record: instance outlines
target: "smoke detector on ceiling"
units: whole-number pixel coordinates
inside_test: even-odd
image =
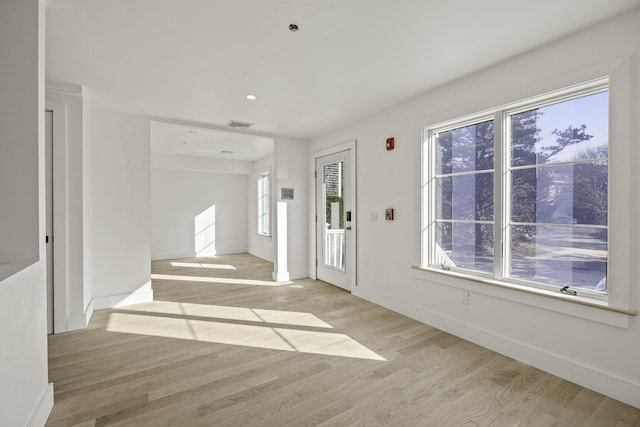
[[[254,123],[244,122],[235,120],[231,120],[225,125],[228,127],[240,129],[247,129],[254,125]]]

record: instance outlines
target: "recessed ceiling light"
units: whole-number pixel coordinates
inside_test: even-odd
[[[297,32],[299,28],[298,25],[294,24],[290,24],[289,26],[289,30],[293,32]]]
[[[246,98],[249,100],[256,100],[257,98],[256,96],[252,94],[248,94],[247,96],[246,94]]]

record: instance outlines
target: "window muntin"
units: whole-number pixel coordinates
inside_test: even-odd
[[[269,170],[258,174],[257,187],[257,233],[266,236],[270,236],[270,175]]]
[[[495,120],[455,121],[424,130],[427,143],[427,200],[432,206],[425,206],[429,240],[426,263],[437,268],[470,270],[472,274],[534,287],[556,290],[565,286],[581,289],[594,298],[607,298],[608,236],[608,82],[603,79],[559,96],[539,97],[534,103],[518,103],[517,109],[508,107],[491,112]],[[493,142],[494,124],[498,129]],[[487,143],[490,128],[492,143]]]

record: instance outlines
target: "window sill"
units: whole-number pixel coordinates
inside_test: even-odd
[[[638,315],[638,311],[609,305],[604,302],[597,301],[582,297],[566,295],[544,290],[531,288],[515,284],[473,276],[462,273],[415,266],[411,267],[418,271],[417,278],[470,291],[540,308],[615,326],[628,328],[628,317]],[[571,303],[572,307],[565,303]]]

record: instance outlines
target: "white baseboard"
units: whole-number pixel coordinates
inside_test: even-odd
[[[67,317],[67,327],[66,331],[72,331],[81,329],[85,329],[88,325],[90,321],[94,311],[94,302],[95,301],[91,300],[85,309],[84,313],[72,316]]]
[[[290,277],[289,272],[275,272],[275,270],[272,274],[272,277],[275,282],[286,282],[290,280]]]
[[[93,299],[92,299],[87,306],[85,310],[85,328],[87,327],[93,315],[94,311],[94,303]]]
[[[274,262],[273,257],[273,251],[263,250],[260,249],[262,248],[254,247],[249,247],[248,249],[248,253],[254,256],[264,260],[272,263]]]
[[[353,294],[374,303],[459,337],[542,370],[640,409],[640,384],[611,374],[573,360],[569,360],[546,350],[495,333],[489,330],[465,323],[446,315],[422,308],[412,303],[400,300],[382,293],[359,286],[353,290]]]
[[[26,427],[44,427],[46,423],[54,404],[53,383],[48,383],[28,423]]]
[[[238,247],[234,248],[220,248],[216,250],[216,254],[219,255],[237,254],[241,254],[248,253],[248,248],[246,247]]]
[[[306,271],[304,272],[289,272],[289,280],[292,280],[305,279],[309,277],[307,272]]]
[[[149,281],[134,292],[101,297],[95,297],[93,300],[93,306],[96,310],[119,307],[134,304],[153,301],[153,291],[151,287],[151,282]]]
[[[174,259],[189,258],[197,258],[197,253],[192,250],[190,251],[179,251],[171,252],[151,253],[151,260],[153,261]],[[248,251],[247,247],[239,247],[235,248],[231,247],[232,248],[216,248],[216,255],[237,254],[243,253],[247,253]],[[207,257],[205,254],[203,257]]]
[[[192,258],[196,256],[195,251],[179,251],[173,252],[151,253],[151,261],[164,260],[173,259],[188,258]]]

